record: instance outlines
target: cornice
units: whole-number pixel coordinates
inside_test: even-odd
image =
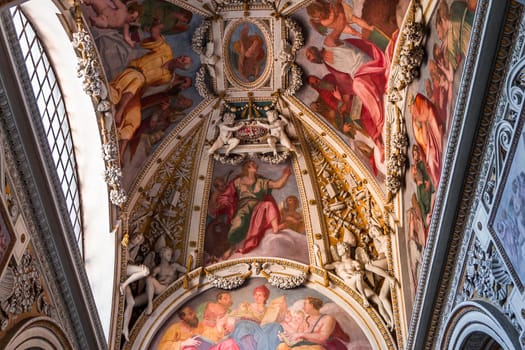
[[[446,305],[462,245],[469,221],[471,209],[476,199],[477,186],[482,170],[484,155],[489,146],[488,142],[499,100],[511,58],[513,46],[521,18],[522,6],[513,1],[505,4],[493,2],[491,6],[504,7],[504,21],[500,27],[502,31],[497,40],[496,49],[483,98],[483,102],[479,116],[475,115],[469,110],[479,103],[470,86],[474,84],[482,84],[483,77],[477,70],[487,70],[480,62],[480,50],[469,56],[464,73],[446,157],[447,161],[443,166],[442,179],[446,179],[436,199],[435,213],[430,229],[428,247],[422,267],[422,276],[426,276],[425,285],[421,285],[415,302],[415,309],[409,333],[413,335],[419,330],[419,338],[409,338],[409,347],[429,349],[435,348],[443,318],[442,312]],[[471,40],[471,47],[484,48],[482,43],[488,40],[482,37],[482,27],[481,19],[493,14],[488,10],[489,2],[482,2],[478,11],[476,29]],[[460,145],[459,140],[464,141],[463,134],[466,128],[474,131],[470,152],[464,161],[459,160],[461,148],[468,149],[467,145]],[[455,167],[463,167],[467,165],[461,185],[453,183]],[[450,202],[450,189],[457,186],[460,190],[457,204]],[[482,26],[492,28],[490,18]],[[450,220],[450,226],[446,225]]]

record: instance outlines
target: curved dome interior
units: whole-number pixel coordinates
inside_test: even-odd
[[[302,311],[306,297],[321,299],[324,312],[335,318],[352,341],[339,340],[344,344],[372,348],[397,348],[404,341],[429,223],[429,217],[440,175],[443,150],[452,103],[442,103],[441,94],[458,93],[454,83],[459,78],[467,46],[446,50],[444,55],[433,49],[449,41],[440,29],[426,37],[425,24],[439,26],[434,12],[452,23],[460,10],[470,17],[451,32],[461,31],[468,38],[474,12],[472,7],[454,8],[447,5],[447,15],[437,1],[422,6],[418,2],[375,0],[348,2],[332,1],[243,1],[208,2],[143,0],[136,9],[128,2],[127,19],[112,29],[97,1],[84,2],[81,13],[93,38],[108,85],[107,95],[95,101],[103,112],[109,144],[114,142],[117,156],[108,161],[121,167],[123,177],[111,185],[127,197],[112,198],[118,207],[113,213],[122,245],[119,256],[120,286],[114,290],[119,306],[115,310],[113,338],[123,348],[161,348],[181,316],[178,311],[190,305],[201,322],[207,317],[205,308],[222,289],[230,292],[235,320],[251,318],[238,310],[252,302],[252,293],[263,284],[268,292],[265,320],[257,319],[258,332],[264,324],[283,324],[287,312]],[[264,333],[265,341],[278,341],[274,333]],[[405,162],[412,163],[405,180]],[[258,347],[274,348],[259,341]],[[428,56],[420,72],[424,53]]]

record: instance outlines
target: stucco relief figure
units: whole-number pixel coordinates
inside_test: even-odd
[[[260,76],[266,62],[266,56],[265,41],[257,26],[248,23],[244,23],[240,31],[239,40],[234,41],[232,44],[232,50],[236,57],[232,63],[236,65],[240,78],[244,81],[251,82],[257,80]]]
[[[204,51],[200,56],[200,60],[201,64],[206,66],[208,72],[213,79],[215,79],[216,75],[215,66],[219,60],[219,56],[215,55],[214,52],[214,42],[210,41],[206,43],[206,45]]]
[[[226,214],[227,220],[231,226],[228,232],[228,240],[230,247],[224,254],[222,258],[227,259],[236,251],[242,254],[248,253],[259,245],[267,229],[271,228],[274,234],[279,232],[280,216],[278,207],[271,193],[273,189],[280,189],[284,187],[291,174],[291,169],[287,167],[279,178],[275,180],[265,178],[257,173],[258,167],[257,163],[251,159],[243,163],[240,175],[230,181],[226,189],[217,199],[219,213]]]
[[[129,241],[126,252],[127,256],[127,260],[126,273],[127,279],[120,284],[120,293],[125,295],[126,305],[123,320],[123,328],[122,332],[126,340],[128,340],[129,330],[129,324],[133,308],[135,305],[135,299],[129,285],[132,283],[148,276],[150,272],[149,268],[142,264],[135,264],[135,260],[141,245],[144,241],[144,236],[141,234],[137,234]]]
[[[186,269],[184,266],[172,261],[173,255],[173,249],[169,247],[163,247],[160,252],[161,260],[160,264],[153,269],[150,276],[146,279],[146,287],[147,303],[146,314],[149,315],[152,311],[152,305],[154,296],[159,294],[166,290],[169,285],[176,280],[178,276],[177,272],[185,273]]]
[[[373,302],[378,308],[379,313],[383,318],[390,329],[394,328],[394,318],[389,294],[391,285],[395,280],[390,276],[386,270],[382,269],[381,265],[377,260],[371,261],[364,247],[356,247],[355,260],[351,255],[350,244],[346,242],[339,242],[336,247],[336,256],[334,256],[335,262],[325,265],[325,268],[335,270],[336,274],[351,288],[357,291],[363,297],[363,306],[369,307],[369,302]],[[374,290],[370,283],[375,284],[375,279],[371,276],[366,275],[371,272],[385,278],[378,295]],[[368,282],[365,278],[369,278]]]
[[[335,273],[351,288],[358,292],[361,296],[363,300],[363,305],[368,308],[369,304],[369,299],[377,301],[378,296],[364,279],[364,275],[365,273],[363,265],[359,261],[355,260],[351,257],[350,244],[347,242],[339,242],[336,247],[336,256],[334,256],[335,261],[330,264],[326,264],[325,268],[329,270],[335,270]]]
[[[372,225],[369,231],[369,234],[372,239],[378,255],[372,260],[364,248],[356,249],[356,258],[364,264],[365,270],[371,272],[380,277],[384,278],[382,285],[379,292],[379,298],[380,304],[378,304],[379,310],[391,330],[394,326],[394,319],[391,301],[390,300],[390,290],[397,282],[395,278],[391,276],[388,270],[387,249],[388,251],[388,239],[380,226]]]
[[[140,16],[142,9],[141,5],[137,1],[132,1],[127,4],[119,0],[114,0],[110,1],[106,0],[83,0],[84,4],[90,6],[96,14],[96,16],[90,16],[89,18],[92,25],[101,28],[107,28],[122,29],[125,41],[132,47],[136,44],[131,38],[130,31],[130,24],[136,21]]]
[[[262,127],[268,129],[270,134],[268,137],[267,141],[271,148],[273,152],[274,156],[277,156],[277,142],[278,142],[285,147],[290,151],[297,153],[297,149],[292,143],[285,129],[289,123],[285,117],[274,110],[267,111],[268,124],[257,121],[257,125]]]
[[[242,128],[244,125],[243,123],[234,126],[235,114],[230,112],[225,112],[222,118],[222,121],[217,124],[217,128],[219,129],[219,134],[208,151],[208,154],[211,155],[217,151],[220,147],[226,146],[225,156],[228,156],[233,149],[239,145],[240,140],[234,136],[234,132]]]

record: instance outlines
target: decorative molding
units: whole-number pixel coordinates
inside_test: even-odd
[[[52,233],[50,219],[46,213],[33,175],[25,146],[30,140],[22,141],[18,126],[23,114],[27,116],[38,116],[35,102],[24,103],[18,93],[20,87],[13,85],[18,80],[13,77],[16,72],[12,71],[5,76],[13,78],[6,80],[6,86],[0,83],[0,111],[2,126],[2,138],[6,164],[13,187],[13,198],[18,204],[20,211],[18,221],[22,217],[27,229],[27,233],[34,249],[38,254],[36,258],[41,271],[46,271],[46,285],[49,289],[49,295],[54,296],[53,302],[54,318],[58,318],[76,348],[87,348],[90,344],[98,347],[102,346],[103,332],[100,322],[89,314],[84,314],[80,317],[74,301],[82,297],[86,306],[86,310],[96,310],[95,304],[90,295],[82,296],[77,295],[73,299],[71,283],[80,285],[89,286],[87,277],[79,268],[82,264],[78,249],[68,251],[64,246],[72,247],[77,245],[75,238],[71,235],[58,230]],[[6,25],[4,28],[10,42],[17,42],[14,30]],[[31,91],[29,79],[20,79],[23,91]],[[17,62],[23,62],[19,52],[15,51],[14,55]],[[58,179],[47,179],[53,183],[59,188]],[[61,214],[67,216],[67,210],[59,209]],[[61,245],[63,249],[60,253],[57,249],[57,244]],[[37,138],[44,140],[45,136],[38,134]],[[10,23],[9,15],[3,22]],[[84,335],[89,333],[93,336],[88,339]],[[63,256],[68,256],[67,260],[61,260]],[[66,270],[75,272],[67,275]],[[2,72],[6,72],[10,69],[6,67]],[[22,106],[28,106],[29,110],[25,110]]]
[[[417,0],[411,2],[407,17],[403,26],[398,40],[396,58],[392,65],[387,92],[388,107],[391,111],[391,117],[386,119],[387,151],[387,167],[386,186],[388,190],[387,202],[391,202],[400,189],[404,181],[407,158],[408,139],[403,111],[404,100],[403,96],[406,92],[406,88],[413,80],[419,76],[419,70],[425,53],[424,49],[425,27],[423,9],[421,3]]]
[[[0,280],[2,287],[0,293],[0,299],[2,302],[0,308],[0,331],[6,331],[7,327],[14,326],[12,322],[16,323],[16,319],[23,314],[29,314],[34,313],[34,309],[39,314],[47,316],[51,316],[53,306],[48,303],[46,294],[42,282],[42,276],[35,263],[32,255],[27,251],[22,258],[21,264],[11,264]]]
[[[309,271],[308,267],[304,268],[296,263],[291,263],[277,259],[270,259],[266,258],[262,259],[252,258],[254,259],[247,259],[227,264],[220,264],[211,268],[204,269],[208,282],[212,284],[216,288],[229,290],[238,288],[242,286],[249,277],[263,277],[267,279],[268,283],[277,288],[282,289],[291,289],[296,288],[306,283],[309,275]]]
[[[83,77],[83,84],[84,90],[92,99],[96,111],[98,115],[103,147],[102,154],[106,168],[104,177],[110,189],[110,201],[115,205],[121,207],[127,200],[127,196],[121,185],[122,174],[120,164],[120,158],[116,147],[113,112],[111,103],[109,100],[109,89],[104,77],[103,70],[99,61],[97,51],[91,35],[86,29],[81,17],[80,4],[76,4],[76,12],[77,32],[73,33],[73,38],[72,43],[78,54],[78,70],[79,76]]]
[[[456,202],[451,202],[455,214],[450,228],[440,228],[447,211],[450,212],[450,207],[445,208],[446,198],[456,197],[447,191],[439,191],[436,197],[433,218],[429,230],[427,249],[422,263],[420,284],[414,305],[414,312],[408,332],[409,336],[407,346],[420,346],[425,349],[434,349],[443,335],[443,315],[450,312],[451,287],[461,278],[457,275],[458,258],[466,251],[464,247],[465,235],[471,230],[476,233],[474,211],[481,199],[480,178],[482,169],[490,169],[485,160],[487,151],[491,149],[487,142],[493,130],[495,116],[499,110],[498,103],[512,53],[514,40],[522,12],[522,7],[513,1],[505,11],[506,17],[501,27],[504,31],[495,46],[493,69],[487,76],[487,86],[479,116],[472,115],[468,128],[474,129],[472,144],[460,144],[461,132],[465,130],[466,116],[467,112],[478,111],[479,99],[470,101],[471,105],[466,105],[473,93],[472,86],[475,67],[485,71],[485,67],[479,67],[479,50],[486,25],[489,6],[501,9],[504,5],[482,2],[478,6],[471,36],[471,49],[465,63],[461,85],[458,91],[455,114],[450,130],[449,145],[444,156],[445,162],[442,171],[442,188],[452,188],[461,193]],[[458,183],[453,181],[454,176],[453,172],[459,146],[466,152],[467,145],[470,151],[469,156],[466,160],[467,167],[460,188]],[[434,264],[439,264],[440,275],[438,285],[435,284],[436,276],[429,277],[432,262],[435,258]],[[436,249],[438,228],[444,235],[447,230],[446,237],[439,237],[440,245],[446,250]],[[431,257],[431,251],[442,251],[440,257]],[[424,294],[431,290],[437,293],[430,298]],[[427,325],[420,331],[416,330],[418,325]],[[414,345],[414,337],[417,333],[418,339]],[[487,45],[492,45],[492,41],[487,41]]]
[[[512,280],[500,256],[492,246],[486,251],[482,248],[478,239],[474,239],[471,249],[468,253],[468,257],[465,268],[463,283],[456,297],[456,303],[459,303],[477,298],[488,299],[494,304],[501,307],[507,300],[512,284]]]

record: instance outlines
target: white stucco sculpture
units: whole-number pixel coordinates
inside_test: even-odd
[[[277,154],[277,142],[278,142],[290,151],[297,153],[297,149],[296,148],[291,141],[286,131],[286,128],[289,123],[285,117],[274,110],[268,110],[267,113],[268,123],[257,122],[257,125],[269,130],[269,134],[267,141],[272,149],[274,156],[278,155]]]
[[[230,112],[225,112],[222,118],[222,121],[217,124],[219,130],[219,134],[213,143],[208,151],[208,154],[211,155],[215,153],[220,147],[226,146],[225,154],[229,155],[232,150],[240,144],[240,140],[234,136],[234,132],[242,128],[245,125],[243,124],[234,125],[235,114]]]

